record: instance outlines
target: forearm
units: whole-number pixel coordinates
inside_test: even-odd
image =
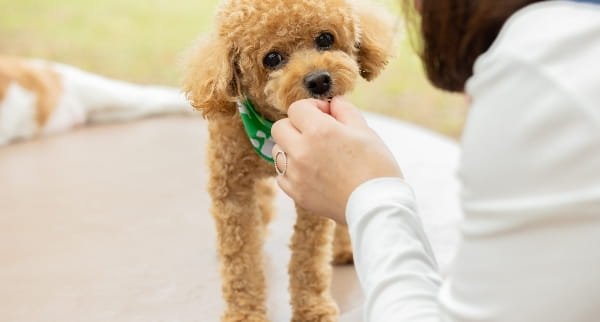
[[[415,199],[412,190],[401,178],[383,178],[370,181],[362,185],[353,192],[348,202],[346,215],[354,250],[357,272],[366,296],[365,309],[365,320],[381,322],[388,321],[434,321],[439,319],[437,296],[441,282],[435,258],[416,211]]]

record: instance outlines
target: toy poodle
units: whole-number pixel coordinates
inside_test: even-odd
[[[388,62],[392,49],[394,30],[388,15],[383,9],[342,0],[225,0],[218,9],[215,30],[190,51],[183,87],[192,105],[208,119],[209,134],[208,159],[210,171],[209,190],[212,200],[212,211],[217,227],[223,293],[227,308],[221,321],[267,321],[265,302],[266,292],[262,253],[266,225],[272,217],[272,201],[274,194],[271,179],[276,173],[272,164],[270,128],[273,122],[285,117],[288,106],[295,101],[306,98],[327,99],[350,92],[360,76],[369,81],[376,77]],[[289,266],[292,322],[338,321],[338,310],[329,293],[332,269],[330,263],[348,263],[352,261],[350,242],[345,227],[335,227],[335,223],[297,207],[297,217],[291,244],[292,257]]]

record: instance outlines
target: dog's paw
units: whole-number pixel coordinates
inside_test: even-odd
[[[267,322],[269,321],[265,315],[260,313],[252,312],[235,311],[225,312],[221,319],[221,322]]]
[[[294,312],[294,316],[292,318],[292,322],[337,322],[339,313],[337,307],[333,304],[322,304],[320,305],[311,307],[300,311]]]

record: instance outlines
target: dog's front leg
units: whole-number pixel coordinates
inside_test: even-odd
[[[292,322],[328,322],[337,321],[338,317],[337,307],[330,295],[330,289],[332,269],[330,263],[332,258],[331,245],[334,232],[334,222],[309,213],[298,206],[297,211],[298,215],[291,244],[292,256],[289,268],[291,300],[293,313]]]
[[[262,197],[256,195],[256,184],[260,177],[256,172],[258,162],[264,162],[254,155],[241,126],[229,118],[221,122],[214,120],[210,122],[209,162],[211,173],[209,189],[212,199],[212,213],[216,221],[222,280],[222,290],[227,308],[222,318],[222,322],[267,322],[265,303],[266,290],[262,264],[262,250],[264,230],[262,223],[263,219],[258,201]]]

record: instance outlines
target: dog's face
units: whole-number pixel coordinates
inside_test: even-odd
[[[186,89],[194,105],[205,111],[210,108],[206,95],[219,95],[237,99],[243,96],[250,98],[264,115],[272,119],[282,118],[292,102],[305,98],[325,99],[351,91],[360,75],[367,79],[375,77],[387,62],[392,38],[391,26],[378,24],[377,17],[361,19],[361,14],[345,0],[229,0],[223,4],[217,18],[217,33],[197,51],[200,57],[194,57],[189,73],[204,73],[205,79],[200,76],[188,77]],[[225,102],[227,98],[223,97],[215,100]],[[371,33],[382,33],[380,37]]]
[[[270,108],[284,114],[291,103],[300,99],[313,97],[323,99],[343,94],[352,89],[359,74],[359,68],[357,60],[359,36],[359,23],[350,6],[339,0],[288,1],[274,0],[245,1],[255,2],[254,7],[259,13],[241,18],[234,24],[226,24],[224,27],[233,27],[233,36],[230,28],[223,30],[231,39],[237,49],[237,56],[235,60],[241,93],[248,96],[255,101],[257,106]],[[237,13],[227,11],[228,20]]]

